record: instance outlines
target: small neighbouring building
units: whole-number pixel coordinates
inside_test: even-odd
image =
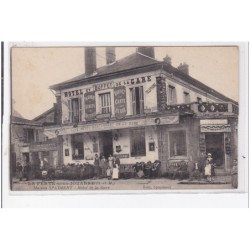
[[[161,172],[165,173],[167,166],[174,162],[186,161],[192,164],[197,162],[202,152],[211,153],[218,167],[224,170],[230,169],[233,159],[237,157],[237,141],[238,103],[191,77],[188,70],[188,64],[182,63],[177,69],[171,65],[171,58],[167,57],[162,61],[157,61],[154,57],[154,47],[139,47],[135,53],[117,61],[115,59],[115,50],[112,46],[107,48],[107,65],[96,69],[95,47],[87,47],[85,51],[85,73],[70,80],[51,86],[57,98],[57,124],[44,127],[44,132],[48,138],[56,138],[62,143],[58,153],[60,162],[64,164],[73,163],[93,162],[95,154],[103,154],[106,158],[111,154],[119,157],[123,165],[132,165],[137,162],[158,160],[162,162]]]
[[[39,167],[42,160],[46,160],[51,167],[57,167],[59,163],[60,165],[58,152],[60,152],[60,148],[62,144],[59,138],[53,138],[49,139],[44,133],[44,127],[50,125],[55,125],[56,114],[55,113],[56,108],[54,107],[45,112],[32,120],[29,120],[19,116],[11,116],[11,153],[10,157],[12,175],[15,176],[16,168],[18,162],[23,165],[29,163],[33,167]]]

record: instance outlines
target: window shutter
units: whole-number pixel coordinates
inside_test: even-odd
[[[140,114],[143,114],[144,112],[144,98],[143,87],[141,87],[143,86],[139,87],[139,93],[140,107]]]
[[[133,114],[136,114],[136,99],[135,92],[135,88],[133,88],[131,89],[132,101],[132,108]]]
[[[82,120],[82,112],[83,114],[82,109],[82,99],[80,96],[78,100],[79,104],[79,122],[83,121]]]
[[[71,123],[73,121],[72,116],[72,109],[71,100],[68,100],[68,103],[69,115],[68,119]]]

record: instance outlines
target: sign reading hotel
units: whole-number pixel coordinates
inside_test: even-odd
[[[117,119],[121,119],[125,117],[127,113],[126,104],[126,90],[125,86],[114,87],[114,104],[115,116]]]
[[[95,119],[96,115],[96,105],[95,96],[95,92],[87,92],[84,94],[85,110],[85,118],[87,121]]]

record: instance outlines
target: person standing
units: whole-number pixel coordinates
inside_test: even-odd
[[[238,188],[238,163],[236,158],[233,162],[233,166],[231,171],[231,175],[232,187],[236,189]]]
[[[205,170],[204,168],[205,172],[204,174],[206,178],[206,179],[211,182],[212,180],[212,176],[214,176],[214,166],[213,159],[211,153],[208,153],[207,156]]]
[[[99,178],[99,172],[100,164],[100,160],[98,154],[95,154],[94,163],[94,176],[95,178]]]
[[[118,156],[116,156],[115,158],[112,174],[112,179],[115,180],[119,179],[119,172],[120,164],[120,160]]]

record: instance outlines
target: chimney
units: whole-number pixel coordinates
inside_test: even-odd
[[[163,59],[164,63],[166,64],[170,64],[171,65],[172,64],[171,57],[170,58],[167,54]]]
[[[92,75],[96,69],[96,48],[94,47],[85,47],[85,73],[88,77],[88,75]]]
[[[154,47],[152,46],[145,47],[141,46],[143,47],[139,47],[137,48],[137,52],[138,52],[152,58],[155,58]]]
[[[106,47],[106,64],[110,64],[116,61],[115,47]]]
[[[185,74],[189,75],[189,65],[184,62],[185,63],[181,63],[178,67],[178,71],[179,70]]]

